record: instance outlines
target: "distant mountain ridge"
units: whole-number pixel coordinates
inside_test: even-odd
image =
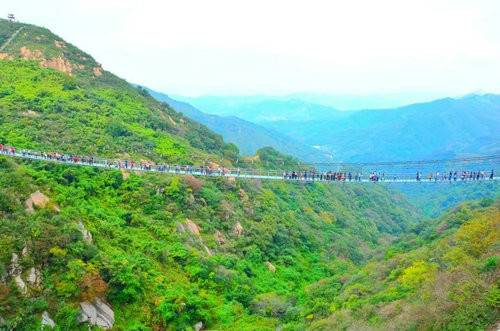
[[[218,113],[237,115],[258,124],[281,133],[309,146],[316,146],[331,153],[336,161],[375,161],[408,160],[432,158],[452,158],[461,156],[490,154],[500,152],[500,96],[493,94],[472,94],[459,98],[447,98],[413,104],[396,108],[352,111],[339,111],[330,107],[294,100],[277,100],[275,98],[255,97],[202,97],[193,99],[194,104],[204,111],[212,112],[218,107],[229,106]]]
[[[224,116],[235,116],[257,124],[259,123],[285,120],[298,121],[302,121],[323,120],[335,118],[341,118],[345,116],[345,112],[336,109],[322,104],[305,101],[298,98],[290,97],[256,96],[231,96],[227,97],[211,96],[204,96],[195,98],[181,97],[176,97],[176,99],[188,102],[204,112]]]
[[[235,116],[221,116],[205,113],[190,104],[186,102],[176,100],[162,93],[147,89],[150,94],[159,101],[165,102],[173,108],[193,120],[203,124],[212,130],[222,135],[225,141],[231,142],[237,145],[243,155],[254,155],[258,149],[269,146],[283,153],[292,155],[304,161],[316,161],[327,162],[332,160],[327,153],[323,152],[289,137],[279,132],[242,119]]]

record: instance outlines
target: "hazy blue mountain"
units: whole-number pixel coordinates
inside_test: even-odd
[[[485,95],[471,95],[456,99],[449,98],[392,109],[378,110],[369,110],[350,112],[348,116],[338,119],[315,121],[269,121],[262,124],[311,145],[319,145],[332,152],[337,160],[361,161],[374,160],[402,160],[432,158],[447,158],[465,155],[480,155],[500,152],[500,95],[487,94]]]
[[[188,102],[204,112],[224,116],[235,116],[255,123],[281,121],[303,121],[326,120],[341,118],[345,116],[345,112],[340,111],[328,106],[316,103],[307,102],[292,96],[277,97],[261,96],[203,96],[194,98],[184,97],[175,97],[178,99]]]
[[[288,137],[283,134],[239,118],[235,116],[220,116],[205,113],[188,103],[176,100],[164,94],[148,89],[149,93],[158,100],[167,103],[176,110],[182,113],[186,116],[196,121],[205,125],[214,131],[222,135],[225,141],[235,143],[244,155],[253,155],[259,149],[263,147],[270,146],[283,153],[289,154],[305,161],[315,161],[319,160],[323,162],[332,160],[326,153]]]
[[[296,94],[288,97],[268,97],[264,96],[232,97],[208,96],[187,99],[203,111],[223,115],[234,115],[281,133],[308,146],[316,146],[333,154],[336,160],[345,161],[404,160],[427,158],[446,158],[467,155],[489,154],[500,151],[500,96],[492,94],[478,95],[474,94],[459,98],[447,98],[395,108],[352,111],[339,111],[331,107],[297,99],[301,96],[309,100],[328,101],[320,96]]]
[[[340,110],[353,110],[376,109],[382,109],[399,107],[420,102],[426,102],[434,100],[442,96],[437,93],[424,92],[418,93],[404,93],[396,93],[376,94],[372,95],[368,94],[359,95],[347,94],[331,94],[309,93],[295,93],[286,97],[290,98],[297,99],[311,103],[328,106]]]

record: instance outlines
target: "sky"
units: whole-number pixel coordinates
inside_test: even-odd
[[[90,54],[108,70],[131,82],[141,84],[165,93],[190,96],[205,95],[282,95],[294,93],[311,93],[341,95],[383,95],[396,94],[428,96],[454,96],[475,92],[500,92],[500,0],[379,0],[375,1],[297,0],[210,0],[157,1],[153,0],[16,0],[0,2],[0,15],[15,14],[20,21],[44,26]]]

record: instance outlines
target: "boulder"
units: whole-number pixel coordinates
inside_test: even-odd
[[[201,331],[203,328],[203,322],[199,321],[201,322],[196,323],[194,327],[195,331]]]
[[[78,319],[80,323],[87,322],[91,325],[99,326],[105,329],[109,329],[113,327],[114,321],[114,313],[110,306],[109,306],[100,299],[96,298],[93,302],[85,301],[80,303],[80,315]]]
[[[35,207],[40,208],[45,208],[49,206],[50,200],[48,197],[39,191],[35,191],[37,192],[32,193],[29,198],[25,201],[26,210],[28,213],[32,213],[35,211]],[[55,205],[51,206],[55,211],[59,212],[59,207]]]
[[[43,329],[46,327],[53,328],[55,327],[55,323],[50,317],[47,311],[44,311],[42,314],[42,318],[41,322],[42,328]]]
[[[188,229],[191,233],[196,235],[199,236],[200,234],[200,230],[201,230],[199,226],[195,223],[189,219],[186,219],[186,224]]]
[[[234,234],[238,236],[239,237],[243,235],[244,229],[240,223],[241,222],[238,222],[234,225],[233,230]]]
[[[78,226],[79,231],[82,233],[83,239],[84,241],[88,243],[92,243],[92,234],[85,228],[84,224],[80,221],[77,226]]]
[[[268,261],[267,260],[266,265],[269,270],[270,271],[274,273],[276,272],[276,268],[271,262]]]

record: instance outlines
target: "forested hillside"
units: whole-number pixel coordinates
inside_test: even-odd
[[[456,227],[434,227],[432,223],[420,225],[421,215],[399,194],[393,193],[381,185],[268,182],[145,173],[79,167],[36,161],[21,161],[2,156],[0,160],[0,330],[37,330],[42,327],[63,330],[88,330],[89,325],[120,330],[296,330],[320,328],[329,330],[344,322],[356,326],[356,320],[328,317],[339,312],[356,315],[355,308],[365,304],[364,297],[383,290],[381,269],[371,272],[369,260],[382,264],[377,257],[402,235],[417,228],[406,246],[404,240],[393,245],[386,255],[388,260],[422,251],[438,254],[432,247],[434,229],[446,240]],[[0,64],[0,143],[41,150],[140,160],[200,164],[206,162],[234,165],[241,159],[234,145],[224,143],[220,136],[153,99],[142,90],[101,69],[91,57],[42,28],[0,21],[0,40],[8,38],[9,33],[21,31],[4,50]],[[471,253],[464,247],[453,261],[462,268],[470,267],[468,254],[478,261],[488,260],[485,276],[498,271],[491,244],[499,240],[479,228],[476,237],[487,238],[486,245]],[[410,286],[392,296],[392,286],[380,297],[410,300],[422,277],[417,261],[417,281],[413,281],[410,256],[391,280]],[[483,296],[473,296],[470,303],[482,303],[480,310],[465,311],[460,314],[467,323],[480,313],[479,328],[493,322],[490,300],[496,300],[493,285],[485,281]],[[296,160],[266,147],[252,158],[255,167],[297,166]],[[486,229],[494,229],[499,211],[486,202],[464,215],[484,216]],[[424,261],[425,272],[437,268],[427,255],[417,256]],[[431,316],[414,322],[424,326],[435,324]],[[463,227],[475,223],[466,217],[459,220]],[[422,241],[420,232],[432,233]],[[370,291],[354,285],[361,281]],[[369,325],[384,325],[375,318]],[[363,272],[376,279],[363,279]],[[457,325],[457,320],[449,320],[449,326]]]
[[[224,145],[222,138],[205,127],[188,119],[165,105],[157,102],[141,90],[133,87],[126,82],[105,71],[88,55],[43,28],[0,20],[0,32],[13,31],[12,26],[23,28],[4,50],[0,58],[5,58],[0,63],[0,138],[11,145],[45,150],[56,147],[59,152],[80,153],[89,155],[135,157],[145,156],[155,160],[163,159],[172,162],[203,160],[207,158],[218,159],[231,150],[231,146]]]
[[[340,269],[364,262],[379,244],[390,239],[417,221],[416,213],[402,200],[379,187],[302,185],[147,175],[124,172],[78,168],[34,162],[22,162],[1,158],[0,193],[1,218],[0,321],[7,329],[31,330],[39,327],[43,315],[51,318],[60,329],[87,329],[78,319],[86,302],[99,308],[103,301],[114,313],[114,320],[108,315],[105,322],[119,329],[190,329],[200,322],[207,328],[271,329],[288,322],[302,326],[303,317],[296,303],[303,298],[306,284],[336,273]],[[199,163],[207,160],[231,165],[237,157],[237,151],[205,127],[193,122],[118,78],[102,70],[91,57],[42,28],[0,21],[12,31],[24,27],[5,49],[0,62],[0,143],[24,148],[111,157],[173,162]],[[272,166],[278,158],[288,166],[294,160],[267,149],[256,154],[254,166]],[[274,302],[281,302],[279,312],[268,311]]]
[[[322,315],[327,311],[332,315],[314,322],[310,326],[310,330],[336,330],[341,329],[366,330],[483,330],[498,322],[500,303],[499,273],[500,205],[497,201],[486,199],[479,203],[467,203],[447,213],[437,221],[421,224],[386,250],[384,255],[372,260],[342,284],[341,289],[335,289],[337,296],[329,303],[328,310],[312,309],[311,314]],[[316,285],[317,293],[329,293],[336,278]],[[314,298],[315,303],[322,299]]]
[[[192,119],[207,126],[207,127],[223,136],[225,141],[236,144],[243,155],[252,155],[258,150],[265,147],[271,147],[283,153],[292,155],[303,161],[310,162],[327,162],[332,160],[331,156],[308,145],[272,130],[259,125],[239,118],[235,116],[222,116],[204,113],[193,106],[187,103],[173,99],[166,95],[148,89],[148,92],[157,100],[167,103],[174,109],[182,113]]]

